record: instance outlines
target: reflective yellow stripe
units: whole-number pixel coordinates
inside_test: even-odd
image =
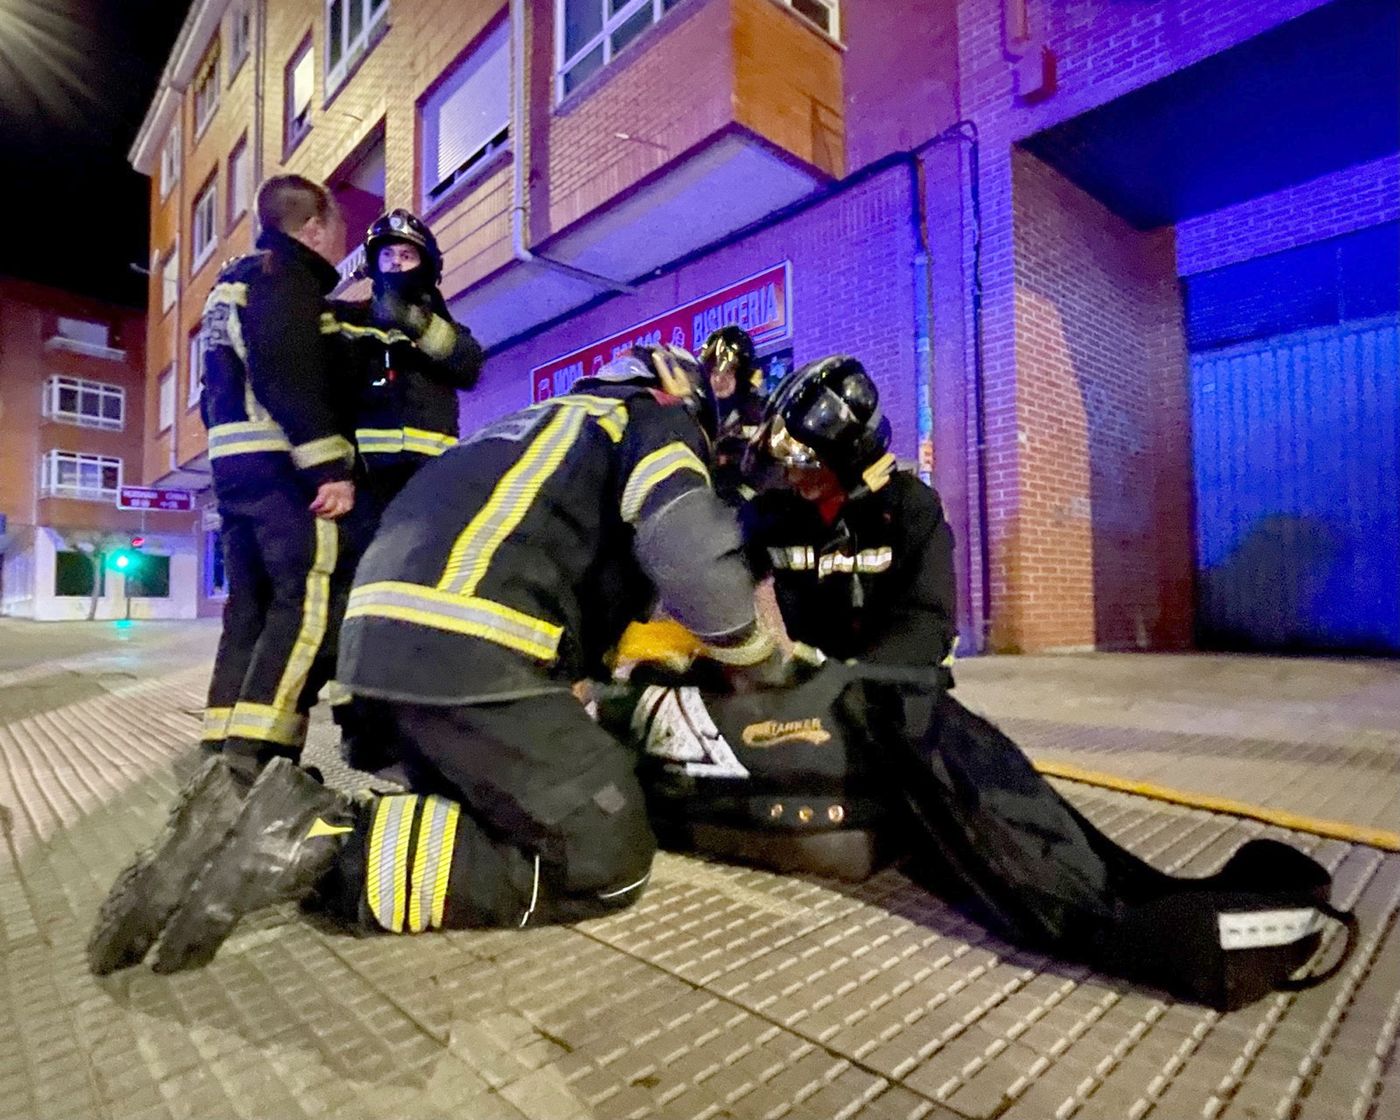
[[[394,581],[381,581],[354,588],[351,592],[345,616],[347,620],[358,617],[388,618],[488,640],[544,661],[551,661],[556,657],[563,630],[561,626],[483,598],[459,595],[419,585]]]
[[[533,503],[541,487],[558,468],[580,433],[586,417],[584,409],[558,406],[554,415],[517,461],[501,478],[484,505],[459,536],[452,549],[437,588],[470,597],[484,576],[497,548],[519,524]]]
[[[561,403],[576,404],[584,408],[588,415],[596,421],[614,443],[620,442],[628,420],[628,416],[624,403],[616,399],[585,394],[569,394],[554,401],[545,403]]]
[[[354,448],[348,440],[338,434],[312,440],[291,447],[291,454],[294,464],[299,468],[305,468],[339,460],[348,464],[354,461]]]
[[[227,727],[227,738],[241,738],[287,746],[298,747],[304,743],[307,723],[306,716],[292,709],[281,708],[273,705],[244,701],[239,701],[232,710]]]
[[[391,345],[398,342],[410,342],[409,337],[401,331],[394,329],[385,330],[371,325],[358,325],[336,320],[330,311],[322,314],[321,333],[339,333],[350,339],[369,338],[387,345]]]
[[[696,471],[708,484],[709,474],[703,463],[686,444],[676,441],[667,444],[643,457],[634,469],[624,487],[621,503],[622,518],[631,524],[639,515],[647,497],[654,488],[667,478],[681,470]]]
[[[211,460],[244,453],[274,451],[289,452],[292,446],[278,424],[270,420],[248,420],[215,425],[208,430],[208,455]]]
[[[438,456],[458,443],[457,437],[449,434],[410,427],[405,428],[375,429],[361,428],[356,431],[356,442],[362,454],[389,454],[404,451],[430,456]]]
[[[414,933],[441,926],[460,808],[456,803],[437,796],[428,796],[424,800],[413,867],[412,890],[409,901],[408,930]]]
[[[320,649],[328,627],[329,615],[329,578],[338,560],[339,533],[335,523],[321,518],[314,518],[315,546],[313,561],[306,580],[300,627],[277,688],[274,703],[278,708],[294,708],[306,683],[311,667]]]
[[[366,876],[367,899],[371,912],[382,927],[391,932],[403,932],[407,889],[407,852],[414,814],[420,798],[416,795],[395,795],[381,798],[376,807],[370,835]]]
[[[457,437],[449,434],[410,427],[405,427],[402,432],[405,450],[432,456],[439,455],[459,443]]]
[[[337,680],[333,679],[326,685],[327,700],[330,707],[338,707],[353,701],[353,695],[349,689]]]
[[[233,709],[226,707],[210,707],[205,710],[204,714],[201,741],[217,741],[226,737],[229,723]]]

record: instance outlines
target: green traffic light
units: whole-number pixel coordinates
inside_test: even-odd
[[[130,557],[124,553],[120,553],[113,559],[113,566],[119,570],[126,569],[130,563]]]

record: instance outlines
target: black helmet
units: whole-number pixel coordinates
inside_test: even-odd
[[[879,489],[886,482],[895,462],[888,451],[891,438],[890,423],[880,410],[878,390],[861,363],[851,356],[837,355],[806,364],[782,379],[769,398],[755,443],[781,465],[795,467],[825,466],[833,471],[849,491]]]
[[[638,345],[610,362],[590,379],[612,383],[639,384],[658,389],[680,400],[696,419],[711,444],[716,439],[718,428],[718,410],[706,369],[689,351],[681,347],[660,344],[656,345]]]
[[[378,253],[385,245],[398,242],[414,245],[420,250],[430,283],[436,285],[441,278],[442,268],[442,256],[434,235],[422,221],[406,209],[397,208],[379,217],[368,229],[365,240],[366,270],[371,277],[378,277]]]
[[[720,328],[710,333],[700,351],[698,360],[712,372],[727,365],[732,366],[735,378],[736,394],[743,397],[757,388],[757,380],[761,375],[756,363],[756,351],[752,338],[743,328],[732,324]]]

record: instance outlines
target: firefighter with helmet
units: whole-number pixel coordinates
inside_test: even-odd
[[[369,300],[331,302],[331,310],[340,334],[348,343],[357,391],[356,442],[367,469],[366,489],[377,510],[381,511],[422,465],[456,443],[459,435],[458,391],[474,387],[484,363],[483,350],[468,328],[453,321],[439,288],[443,261],[436,239],[427,226],[406,209],[395,209],[379,217],[368,229],[365,240],[365,270],[373,284]]]
[[[857,359],[839,354],[810,363],[787,375],[773,390],[753,441],[750,463],[766,461],[781,471],[784,483],[757,495],[741,512],[747,554],[756,577],[771,575],[788,634],[837,658],[892,664],[940,667],[945,684],[951,684],[950,669],[956,634],[956,589],[953,565],[953,538],[937,492],[908,471],[897,469],[889,448],[892,434],[874,381]]]
[[[699,355],[709,374],[719,410],[718,426],[714,452],[716,492],[727,502],[736,506],[752,493],[744,488],[741,471],[745,451],[761,423],[763,411],[763,399],[760,392],[761,370],[758,365],[754,343],[747,331],[736,325],[727,325],[714,331],[707,337]]]

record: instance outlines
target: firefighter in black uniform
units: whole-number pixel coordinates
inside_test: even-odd
[[[331,311],[347,351],[357,393],[355,438],[366,471],[360,493],[370,527],[376,526],[385,508],[421,466],[457,443],[459,431],[458,391],[473,388],[483,367],[483,351],[469,329],[453,322],[438,287],[442,269],[442,255],[430,229],[408,210],[396,209],[379,217],[368,229],[364,243],[366,268],[373,284],[370,300],[331,302]],[[342,731],[342,753],[351,766],[368,772],[392,763],[381,705],[366,698],[353,698],[336,683],[331,688],[332,712]]]
[[[746,450],[763,419],[763,399],[759,391],[760,370],[757,366],[755,349],[751,336],[736,324],[715,329],[707,338],[698,356],[709,374],[719,412],[718,430],[714,451],[714,487],[722,499],[736,506],[752,494],[744,486],[741,472]]]
[[[733,518],[710,488],[708,439],[713,437],[713,404],[700,365],[684,351],[640,348],[563,395],[491,423],[420,471],[390,508],[358,570],[342,639],[338,675],[353,691],[384,699],[394,714],[398,753],[416,792],[355,805],[281,759],[271,764],[236,811],[215,759],[185,792],[161,841],[123,874],[107,899],[89,945],[89,964],[99,973],[137,962],[163,929],[154,967],[168,971],[206,963],[243,913],[268,902],[316,892],[333,914],[348,922],[396,932],[573,921],[628,906],[645,888],[655,844],[636,774],[637,753],[592,721],[570,687],[596,673],[627,624],[660,603],[704,642],[709,657],[739,676],[781,683],[796,669],[778,653],[755,619],[753,588]]]
[[[205,364],[201,414],[205,423],[229,586],[222,633],[209,690],[202,741],[242,767],[249,782],[258,764],[277,754],[298,757],[306,732],[306,716],[333,662],[328,662],[360,537],[355,510],[353,429],[326,330],[325,297],[339,278],[333,262],[343,252],[344,224],[326,188],[296,175],[269,178],[258,191],[257,208],[262,229],[255,252],[223,267],[205,304],[202,328]]]
[[[759,493],[741,512],[746,551],[756,578],[772,574],[778,604],[789,635],[839,659],[940,668],[945,686],[952,684],[949,668],[956,638],[953,539],[937,493],[908,471],[896,470],[889,450],[890,427],[880,408],[876,385],[855,358],[834,355],[789,373],[774,389],[753,449],[758,457],[768,456],[783,470],[787,486]]]
[[[366,468],[366,495],[380,512],[422,465],[457,443],[459,431],[458,391],[473,388],[483,367],[483,351],[468,328],[453,322],[438,287],[442,270],[442,255],[430,229],[408,210],[396,209],[379,217],[365,234],[365,267],[373,286],[370,300],[331,302],[331,310],[343,339],[347,341],[359,394],[356,419],[356,442]]]

